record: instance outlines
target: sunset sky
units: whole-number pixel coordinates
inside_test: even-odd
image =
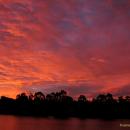
[[[58,91],[64,88],[68,93],[68,94],[75,97],[80,94],[84,94],[89,97],[94,96],[99,93],[112,92],[115,96],[122,95],[130,95],[130,0],[0,0],[0,95],[6,95],[4,96],[14,97],[17,93],[25,91],[41,91],[45,94],[54,91]]]

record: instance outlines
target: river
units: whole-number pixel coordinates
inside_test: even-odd
[[[130,125],[130,120],[109,120],[91,119],[87,119],[83,120],[74,118],[70,119],[63,120],[50,118],[41,118],[25,117],[9,116],[5,116],[1,115],[0,118],[0,130],[130,130],[130,127],[128,127],[128,124]],[[125,126],[126,124],[127,126]],[[120,126],[121,125],[123,126]]]

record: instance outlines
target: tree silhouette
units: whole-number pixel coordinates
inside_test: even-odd
[[[130,118],[130,96],[119,96],[116,100],[111,93],[104,94],[100,94],[91,100],[89,100],[84,96],[86,95],[80,95],[77,100],[75,100],[70,96],[68,96],[66,91],[62,90],[58,92],[53,92],[49,94],[45,95],[41,92],[37,92],[33,94],[32,93],[28,94],[25,93],[21,93],[16,96],[16,99],[12,99],[4,96],[1,96],[0,101],[0,114],[6,114],[23,115],[40,116],[47,117],[52,116],[60,118],[70,117],[89,118]]]
[[[78,98],[78,102],[86,102],[87,100],[85,96],[84,95],[80,95]]]
[[[127,102],[129,102],[130,104],[130,96],[125,96],[126,103]]]
[[[34,100],[45,100],[45,95],[41,92],[36,92],[34,95]]]
[[[28,101],[28,95],[27,97],[26,93],[20,93],[22,94],[18,94],[16,97],[16,100],[22,103],[24,103]]]
[[[105,94],[101,94],[97,96],[95,100],[97,102],[101,103],[105,103],[106,101],[106,95]]]

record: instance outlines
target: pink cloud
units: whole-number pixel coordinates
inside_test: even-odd
[[[12,96],[17,92],[29,90],[32,88],[36,90],[39,89],[44,91],[56,90],[56,86],[58,85],[58,89],[62,89],[65,85],[67,86],[66,90],[71,92],[69,93],[74,96],[81,92],[87,95],[94,95],[97,93],[110,91],[116,93],[120,89],[125,87],[125,85],[129,84],[130,63],[129,52],[130,47],[129,43],[130,39],[129,35],[130,33],[130,29],[129,22],[130,24],[129,12],[130,2],[121,0],[109,0],[97,2],[96,0],[70,0],[69,2],[65,0],[56,0],[55,2],[52,0],[47,1],[39,0],[29,0],[31,1],[23,0],[22,1],[16,0],[0,0],[0,58],[1,56],[0,65],[0,87],[1,89],[0,94],[3,94]],[[122,94],[126,93],[124,90]]]

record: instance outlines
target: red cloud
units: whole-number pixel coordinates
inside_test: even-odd
[[[0,65],[0,85],[1,89],[0,94],[8,95],[12,96],[21,91],[31,90],[31,88],[49,91],[51,86],[52,91],[56,89],[56,85],[61,86],[57,88],[62,89],[64,85],[68,86],[67,90],[74,96],[81,92],[86,91],[83,93],[91,96],[101,92],[114,92],[129,83],[130,57],[129,48],[130,50],[129,40],[130,29],[129,22],[130,24],[129,11],[130,3],[128,0],[124,1],[120,0],[108,0],[104,1],[88,0],[83,1],[75,0],[70,0],[69,2],[65,0],[48,1],[38,0],[37,1],[33,0],[28,1],[26,0],[18,1],[20,0],[0,0],[0,58],[1,56]],[[126,93],[124,90],[122,94]],[[89,83],[89,87],[87,87]]]

